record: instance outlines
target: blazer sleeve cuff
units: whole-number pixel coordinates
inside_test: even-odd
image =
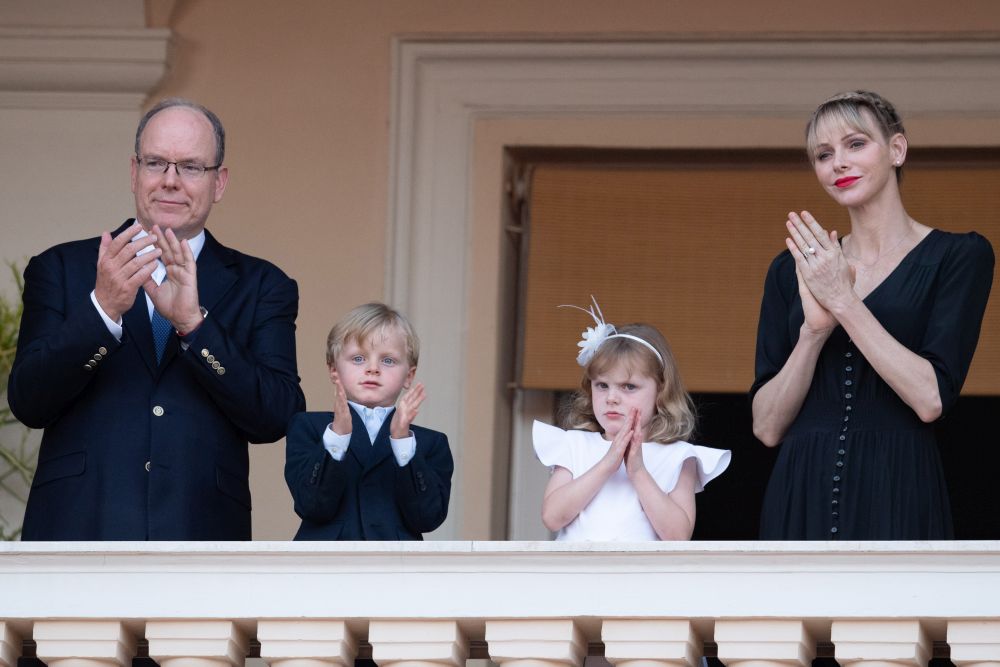
[[[342,461],[350,444],[351,434],[341,435],[334,432],[328,425],[324,430],[322,438],[324,447],[335,461]]]

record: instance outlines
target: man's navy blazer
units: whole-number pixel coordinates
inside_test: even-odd
[[[31,428],[44,428],[37,469],[27,503],[22,540],[246,540],[251,538],[248,443],[272,442],[282,437],[290,416],[305,407],[296,367],[294,331],[298,300],[296,283],[270,263],[222,246],[209,232],[197,261],[198,295],[209,315],[190,337],[190,348],[182,350],[178,336],[171,335],[161,363],[157,364],[145,293],[140,288],[132,308],[123,315],[123,334],[120,343],[111,334],[89,297],[95,285],[99,238],[58,245],[31,259],[25,271],[24,306],[16,356],[9,379],[8,400],[14,415]]]
[[[303,520],[295,540],[422,540],[422,534],[432,531],[442,524],[447,514],[454,465],[447,438],[443,433],[413,425],[410,429],[416,438],[416,449],[413,457],[405,466],[399,466],[388,440],[392,414],[386,417],[373,445],[360,416],[351,408],[352,430],[350,443],[342,461],[336,461],[324,447],[323,432],[333,420],[332,412],[305,412],[295,415],[289,424],[286,445],[285,478],[293,497],[295,511]]]

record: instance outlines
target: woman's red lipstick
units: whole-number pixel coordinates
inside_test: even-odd
[[[839,188],[844,188],[850,186],[861,177],[852,176],[850,177],[845,177],[835,180],[835,186]]]

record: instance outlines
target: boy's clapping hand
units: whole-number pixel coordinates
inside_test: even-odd
[[[413,388],[404,394],[398,403],[390,425],[390,436],[394,439],[403,439],[410,436],[410,425],[417,416],[420,406],[426,397],[424,385],[418,382]]]
[[[334,408],[334,418],[332,426],[332,430],[339,435],[348,435],[352,433],[352,419],[350,409],[347,400],[346,392],[336,371],[331,370],[331,379],[335,387]]]

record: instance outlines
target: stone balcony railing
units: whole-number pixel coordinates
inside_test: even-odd
[[[249,655],[277,667],[336,667],[369,655],[382,667],[449,667],[485,657],[505,667],[579,666],[590,653],[621,667],[697,666],[707,647],[728,667],[807,666],[821,648],[846,667],[926,666],[932,655],[948,655],[956,665],[1000,665],[1000,542],[873,543],[698,543],[612,545],[517,542],[337,543],[45,543],[0,545],[0,667],[14,667],[27,649],[50,667],[127,667],[135,655],[148,656],[164,667],[223,667],[243,665]]]

